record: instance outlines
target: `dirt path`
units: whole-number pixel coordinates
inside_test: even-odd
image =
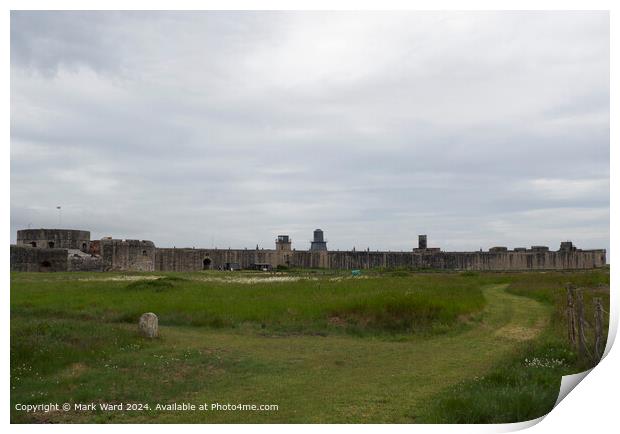
[[[254,361],[257,367],[251,371],[226,373],[206,390],[186,398],[191,402],[274,403],[279,405],[278,412],[207,412],[194,421],[220,422],[413,422],[420,405],[444,387],[482,375],[499,359],[503,357],[521,341],[535,338],[545,326],[550,313],[548,307],[534,300],[509,294],[505,290],[506,285],[496,285],[484,288],[487,305],[480,325],[464,333],[394,342],[381,339],[346,337],[299,337],[269,338],[222,331],[167,327],[163,328],[164,335],[178,347],[205,347],[226,348]],[[185,416],[176,413],[164,416],[164,421],[183,421]]]

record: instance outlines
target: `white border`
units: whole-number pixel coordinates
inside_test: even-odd
[[[2,34],[1,53],[4,61],[3,76],[4,104],[1,125],[4,139],[3,156],[0,160],[0,175],[3,181],[2,195],[5,212],[1,216],[5,232],[2,238],[5,248],[1,250],[4,267],[2,268],[4,307],[3,311],[2,346],[5,350],[5,356],[2,360],[2,404],[0,409],[4,423],[9,424],[9,333],[10,329],[9,264],[10,222],[10,153],[9,149],[10,137],[10,10],[57,10],[70,9],[131,10],[135,9],[182,10],[217,9],[236,10],[260,9],[267,10],[524,10],[609,10],[611,23],[611,151],[610,159],[611,169],[618,164],[617,111],[618,87],[613,78],[619,75],[618,56],[614,54],[614,48],[618,49],[618,7],[611,1],[553,1],[547,0],[501,1],[417,1],[413,0],[301,1],[267,0],[261,1],[241,0],[219,1],[179,0],[174,1],[154,0],[143,2],[131,0],[89,1],[87,6],[84,1],[70,0],[46,1],[42,0],[4,1],[4,12],[0,19]],[[507,432],[534,426],[530,430],[537,433],[556,432],[606,432],[617,423],[615,399],[618,395],[618,382],[619,350],[608,347],[606,357],[547,417],[525,423],[502,425],[336,425],[319,426],[313,425],[295,425],[294,430],[306,433],[319,430],[331,432],[344,430],[359,433],[373,432],[386,429],[395,432],[447,432],[454,433]],[[179,429],[189,432],[209,430],[225,433],[231,433],[243,428],[258,432],[272,433],[287,432],[292,428],[286,425],[184,425],[180,426],[150,425],[142,428],[158,433]],[[31,432],[38,429],[53,432],[83,432],[85,428],[93,432],[106,432],[111,428],[103,425],[70,425],[52,426],[10,425],[11,432]],[[609,344],[614,340],[618,326],[618,303],[615,286],[619,270],[612,268],[612,296],[610,334]],[[618,218],[618,176],[611,170],[611,222]],[[611,226],[611,249],[619,256],[618,232]],[[133,432],[137,427],[130,425],[118,425],[113,428],[121,432]]]

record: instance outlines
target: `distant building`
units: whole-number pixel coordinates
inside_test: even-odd
[[[244,249],[162,248],[147,240],[117,239],[106,237],[99,240],[91,240],[89,231],[61,229],[27,229],[18,231],[16,244],[10,246],[10,271],[168,271],[191,272],[206,270],[230,270],[249,269],[269,271],[278,268],[313,268],[346,269],[391,268],[498,271],[517,270],[557,270],[598,268],[606,265],[606,251],[602,249],[583,250],[576,248],[570,240],[562,242],[558,251],[552,251],[546,246],[533,246],[529,249],[518,247],[511,250],[504,246],[491,247],[489,251],[463,252],[446,252],[437,247],[428,247],[427,235],[419,235],[417,247],[408,252],[357,250],[345,251],[328,251],[323,231],[316,228],[309,251],[292,249],[292,241],[288,235],[278,235],[275,241],[275,249]]]
[[[278,235],[277,239],[276,240],[276,250],[279,251],[285,251],[290,252],[291,250],[291,246],[292,242],[288,235]]]
[[[317,228],[314,232],[314,237],[312,242],[311,243],[310,251],[327,251],[327,243],[324,239],[324,234],[322,230]]]

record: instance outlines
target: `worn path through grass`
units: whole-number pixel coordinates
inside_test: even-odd
[[[233,402],[274,402],[280,405],[279,412],[255,414],[257,420],[312,422],[414,422],[417,411],[424,401],[445,387],[484,373],[492,364],[512,350],[517,342],[535,337],[543,328],[549,316],[549,307],[530,299],[505,293],[505,284],[486,287],[484,291],[487,302],[482,324],[464,333],[400,342],[392,342],[376,339],[353,339],[345,337],[252,338],[214,333],[207,338],[212,344],[237,346],[267,362],[283,367],[282,371],[244,379],[240,386],[226,391],[200,391],[191,398],[195,401],[229,400]],[[170,338],[191,346],[206,338],[198,331],[175,329],[166,331]],[[245,419],[247,415],[232,415],[221,413],[209,414],[204,420],[225,421]]]
[[[550,314],[549,307],[532,299],[509,294],[505,284],[484,287],[487,304],[481,321],[465,332],[392,341],[384,338],[362,338],[347,336],[263,336],[234,331],[189,327],[162,327],[162,337],[158,345],[162,351],[172,348],[185,351],[198,351],[237,359],[237,367],[214,368],[193,374],[191,393],[186,389],[173,396],[166,396],[163,402],[279,404],[279,410],[274,412],[242,412],[236,411],[75,414],[60,415],[59,421],[172,422],[290,422],[361,423],[370,422],[411,423],[427,400],[446,387],[484,374],[492,365],[512,351],[519,342],[536,337],[545,326]],[[136,375],[132,370],[120,370],[113,391],[122,395],[123,387],[130,387]],[[153,381],[188,381],[184,376],[183,365],[170,365],[170,377],[154,378]],[[88,378],[97,378],[96,367],[77,380],[88,388]]]

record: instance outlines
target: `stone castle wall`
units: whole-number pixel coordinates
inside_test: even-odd
[[[523,270],[585,269],[603,267],[606,263],[606,250],[577,250],[575,251],[534,251],[516,252],[512,251],[496,252],[425,252],[421,251],[413,252],[328,252],[329,268],[344,269],[361,269],[378,267],[393,268],[405,268],[422,269],[426,268],[456,270],[478,270],[482,271]]]
[[[243,268],[249,268],[251,264],[267,263],[275,267],[279,265],[302,268],[352,269],[387,268],[397,268],[494,271],[513,270],[546,270],[599,268],[606,264],[606,250],[543,251],[449,252],[416,250],[412,252],[324,251],[320,252],[300,251],[281,252],[276,250],[200,249],[166,249],[158,248],[155,252],[155,271],[194,271],[225,268],[226,263],[237,263]]]
[[[103,261],[101,256],[91,254],[82,252],[78,250],[68,250],[68,271],[103,271]]]
[[[300,268],[351,269],[390,268],[498,271],[584,269],[606,266],[606,250],[579,250],[569,242],[562,242],[559,251],[550,251],[546,246],[535,246],[530,249],[520,248],[509,250],[505,247],[494,247],[485,252],[444,252],[436,248],[426,248],[426,236],[420,236],[422,247],[406,252],[354,251],[331,251],[320,249],[300,251],[290,249],[290,238],[280,235],[276,241],[276,249],[230,249],[156,248],[153,242],[144,240],[127,240],[107,238],[90,242],[90,233],[86,231],[49,229],[18,230],[18,244],[11,246],[11,271],[177,271],[188,272],[213,269],[247,269],[261,263],[274,268],[281,266]],[[315,239],[323,240],[322,230],[317,238],[316,230]]]
[[[155,257],[156,248],[153,242],[142,240],[125,240],[104,238],[100,242],[99,247],[101,254],[103,271],[154,271]]]
[[[55,248],[35,248],[28,245],[10,245],[10,267],[11,271],[35,272],[56,271],[68,271],[68,250]]]
[[[286,261],[293,256],[293,252],[271,250],[239,249],[197,249],[157,248],[155,252],[155,271],[197,271],[207,269],[220,269],[231,263],[239,264],[240,268],[248,268],[253,264],[269,264],[276,268],[279,265],[287,265]]]

